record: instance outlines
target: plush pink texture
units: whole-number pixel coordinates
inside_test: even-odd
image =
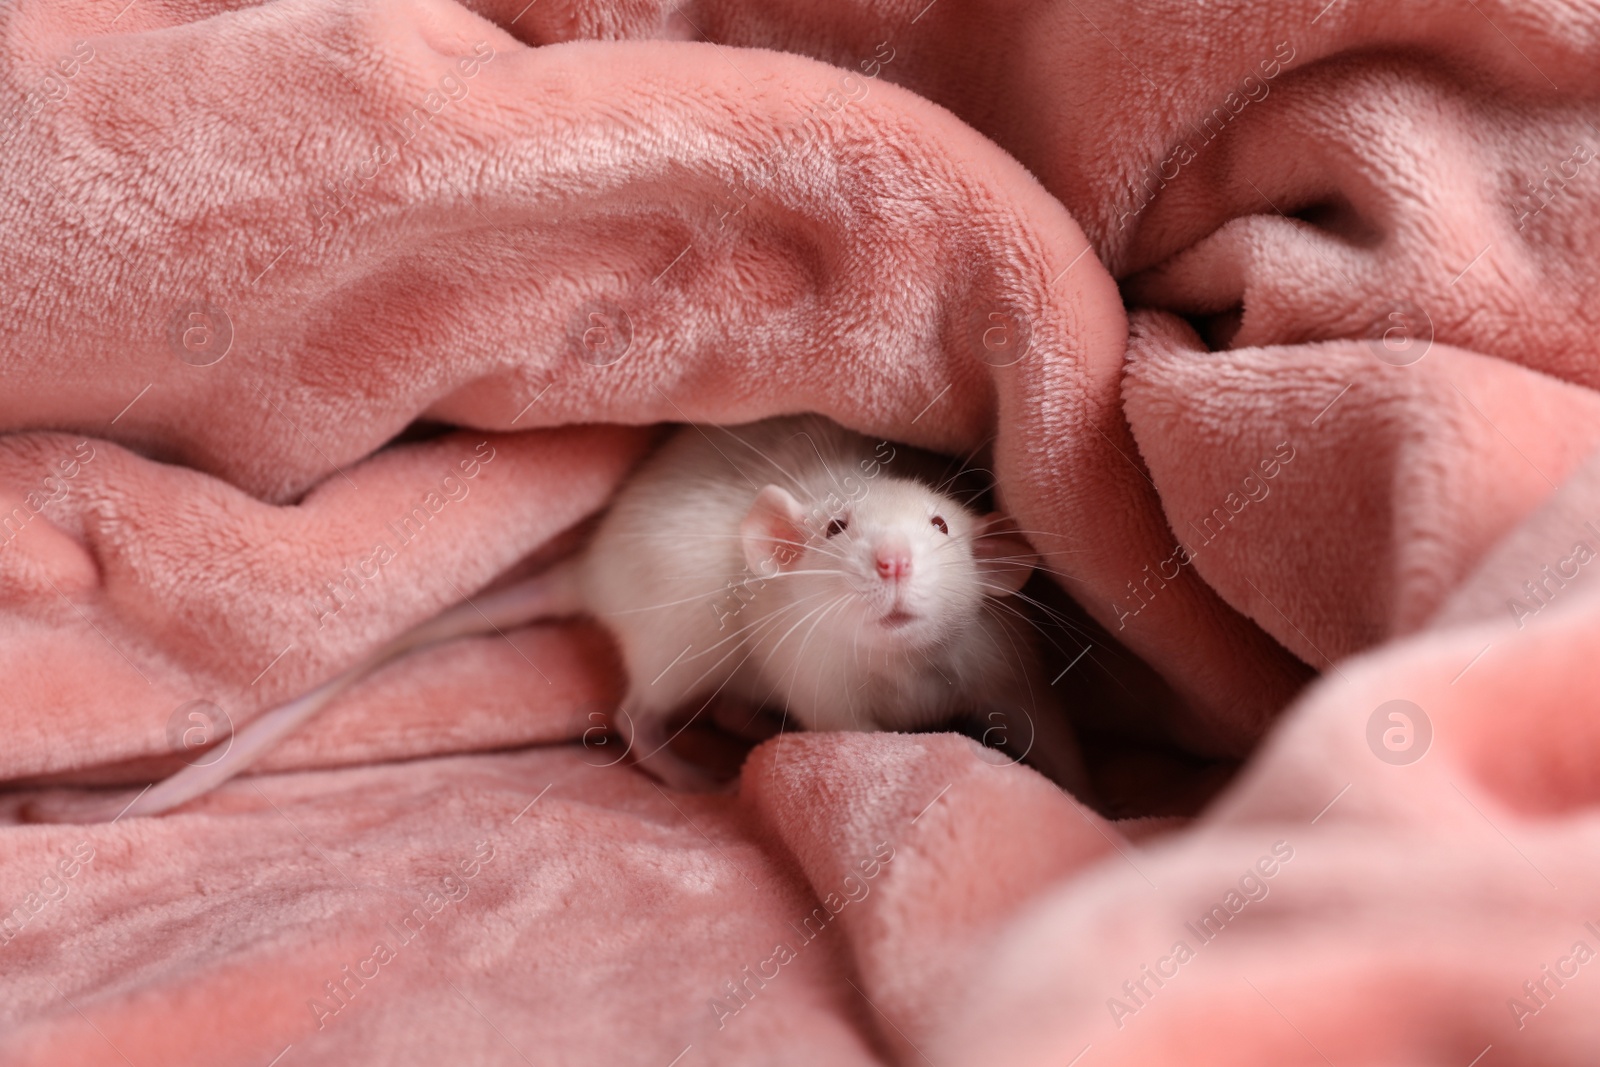
[[[1196,821],[1109,824],[1032,774],[953,736],[781,736],[749,756],[736,794],[675,796],[581,740],[622,685],[605,637],[584,624],[545,625],[419,652],[362,683],[252,775],[164,819],[0,829],[0,1051],[14,1063],[1266,1063],[1581,1063],[1596,1045],[1600,985],[1573,946],[1600,953],[1593,678],[1600,614],[1588,556],[1600,552],[1595,163],[1600,11],[1552,3],[1032,4],[823,3],[277,2],[253,6],[140,0],[125,7],[17,4],[0,16],[7,111],[0,113],[1,322],[0,715],[9,822],[40,788],[141,781],[171,771],[197,699],[242,724],[425,616],[567,546],[669,419],[726,423],[813,409],[862,431],[960,454],[992,440],[1000,493],[1068,593],[1166,682],[1169,699],[1130,709],[1121,729],[1208,756],[1252,756],[1238,782]],[[1384,762],[1394,699],[1431,739],[1418,762]],[[1185,938],[1194,953],[1160,984],[1147,976]],[[1222,903],[1213,939],[1186,931]]]

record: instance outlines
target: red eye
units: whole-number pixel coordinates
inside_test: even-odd
[[[831,538],[847,529],[847,520],[835,519],[828,526],[826,532],[826,537]]]
[[[934,515],[931,520],[932,525],[938,529],[942,533],[948,535],[949,532],[947,522],[940,516]]]

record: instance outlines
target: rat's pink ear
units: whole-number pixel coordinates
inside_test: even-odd
[[[995,512],[980,518],[974,533],[973,553],[985,594],[998,597],[1016,593],[1022,588],[1040,562],[1039,556],[1018,530],[1015,521],[1005,513]]]
[[[751,508],[741,523],[740,530],[745,558],[752,571],[759,575],[771,576],[779,571],[791,569],[798,561],[807,540],[804,525],[805,514],[799,502],[789,493],[778,486],[769,484],[761,490]]]

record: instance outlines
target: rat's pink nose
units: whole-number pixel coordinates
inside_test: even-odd
[[[891,545],[879,547],[875,553],[876,569],[880,577],[898,581],[907,578],[911,571],[911,560],[909,550],[902,546]]]

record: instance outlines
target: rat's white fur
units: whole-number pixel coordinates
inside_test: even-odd
[[[581,561],[580,601],[617,637],[630,679],[617,724],[646,766],[676,785],[697,784],[697,775],[666,749],[668,716],[690,703],[721,692],[752,705],[778,707],[807,729],[854,730],[911,729],[988,712],[1039,723],[1060,713],[1040,706],[1042,695],[1032,645],[1022,627],[984,600],[1016,592],[1034,565],[1033,550],[997,516],[980,516],[924,481],[898,475],[892,449],[811,415],[726,428],[688,427],[667,443],[620,492]],[[907,557],[910,573],[896,580],[877,573],[878,549]],[[1078,780],[1070,745],[1054,772]],[[1013,736],[1032,732],[1012,721]]]

